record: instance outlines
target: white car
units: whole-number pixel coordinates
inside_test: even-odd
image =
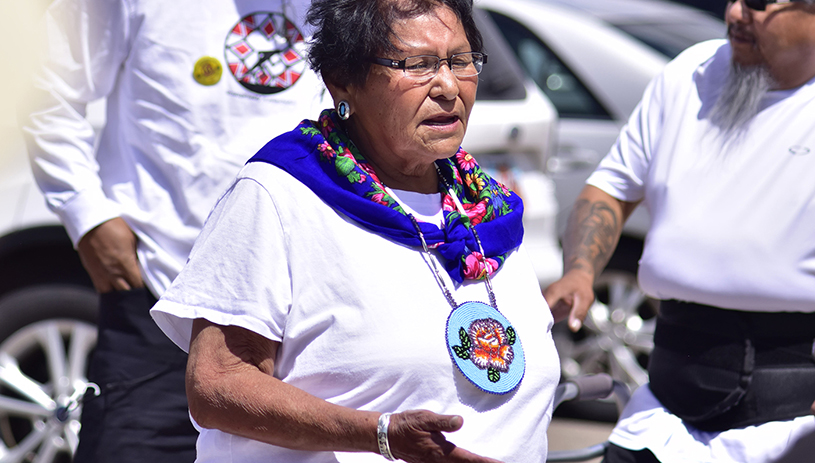
[[[695,9],[661,0],[483,0],[476,0],[476,5],[489,13],[504,34],[525,69],[551,100],[559,113],[558,147],[555,155],[549,158],[547,168],[556,183],[560,209],[560,231],[565,227],[565,219],[585,180],[614,142],[621,128],[640,99],[647,84],[662,69],[669,59],[691,44],[708,39],[725,37],[725,27],[723,22]],[[647,229],[648,219],[643,215],[633,217],[627,225],[626,232],[641,239]]]
[[[559,232],[563,232],[568,214],[586,179],[616,140],[620,130],[639,101],[646,86],[671,58],[690,45],[703,40],[724,37],[726,28],[723,22],[704,12],[664,0],[476,0],[476,5],[490,14],[528,73],[549,97],[559,113],[558,142],[556,153],[547,160],[547,172],[555,182],[559,206]],[[647,381],[646,362],[653,345],[653,329],[657,303],[643,294],[636,283],[636,272],[649,219],[644,208],[638,208],[626,224],[621,241],[604,274],[599,277],[595,289],[598,301],[592,308],[582,331],[575,336],[564,329],[555,332],[565,378],[587,373],[606,372],[634,387]]]
[[[726,27],[722,19],[724,14],[715,16],[711,13],[665,0],[611,0],[600,2],[593,0],[537,0],[547,3],[577,10],[595,17],[628,34],[669,58],[673,58],[690,45],[706,40],[726,37]],[[705,0],[706,4],[714,9],[724,9],[728,1]]]
[[[81,404],[78,399],[87,386],[87,359],[96,342],[97,296],[62,226],[48,209],[30,171],[22,139],[13,120],[4,113],[0,120],[0,245],[0,463],[34,461],[42,463],[69,462],[78,442]],[[526,246],[533,259],[541,286],[554,281],[562,272],[562,258],[556,231],[557,204],[553,182],[542,171],[554,149],[557,113],[539,87],[526,76],[488,17],[479,16],[480,28],[484,31],[486,51],[493,55],[480,77],[481,82],[464,145],[485,168],[516,188],[525,200]],[[88,117],[96,128],[104,125],[104,101],[98,101],[88,106]]]

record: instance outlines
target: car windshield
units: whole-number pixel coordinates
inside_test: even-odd
[[[690,46],[702,41],[725,37],[726,29],[724,23],[712,22],[702,23],[636,23],[628,24],[620,23],[612,25],[671,59],[675,57],[682,51]]]

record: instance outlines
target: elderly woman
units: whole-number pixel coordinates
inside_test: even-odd
[[[317,0],[307,18],[316,30],[310,56],[311,65],[320,72],[336,104],[315,122],[305,120],[295,130],[271,141],[249,162],[213,210],[184,270],[153,310],[153,316],[168,336],[189,352],[187,380],[191,416],[199,427],[198,462],[337,462],[400,459],[411,462],[544,462],[547,454],[547,432],[559,367],[551,335],[552,319],[522,245],[522,205],[518,197],[486,175],[461,147],[485,57],[469,0]]]

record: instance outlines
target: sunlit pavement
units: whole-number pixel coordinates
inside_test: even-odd
[[[603,442],[607,439],[613,427],[613,423],[599,422],[557,417],[553,419],[548,432],[549,450],[568,450],[586,447]],[[599,463],[601,459],[598,458],[587,461],[591,463]]]

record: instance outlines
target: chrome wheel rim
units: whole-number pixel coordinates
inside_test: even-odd
[[[31,324],[16,332],[0,344],[0,463],[25,462],[36,463],[69,462],[77,449],[80,426],[81,400],[89,384],[86,375],[88,358],[96,342],[96,328],[91,324],[75,320],[61,320],[53,319]]]

